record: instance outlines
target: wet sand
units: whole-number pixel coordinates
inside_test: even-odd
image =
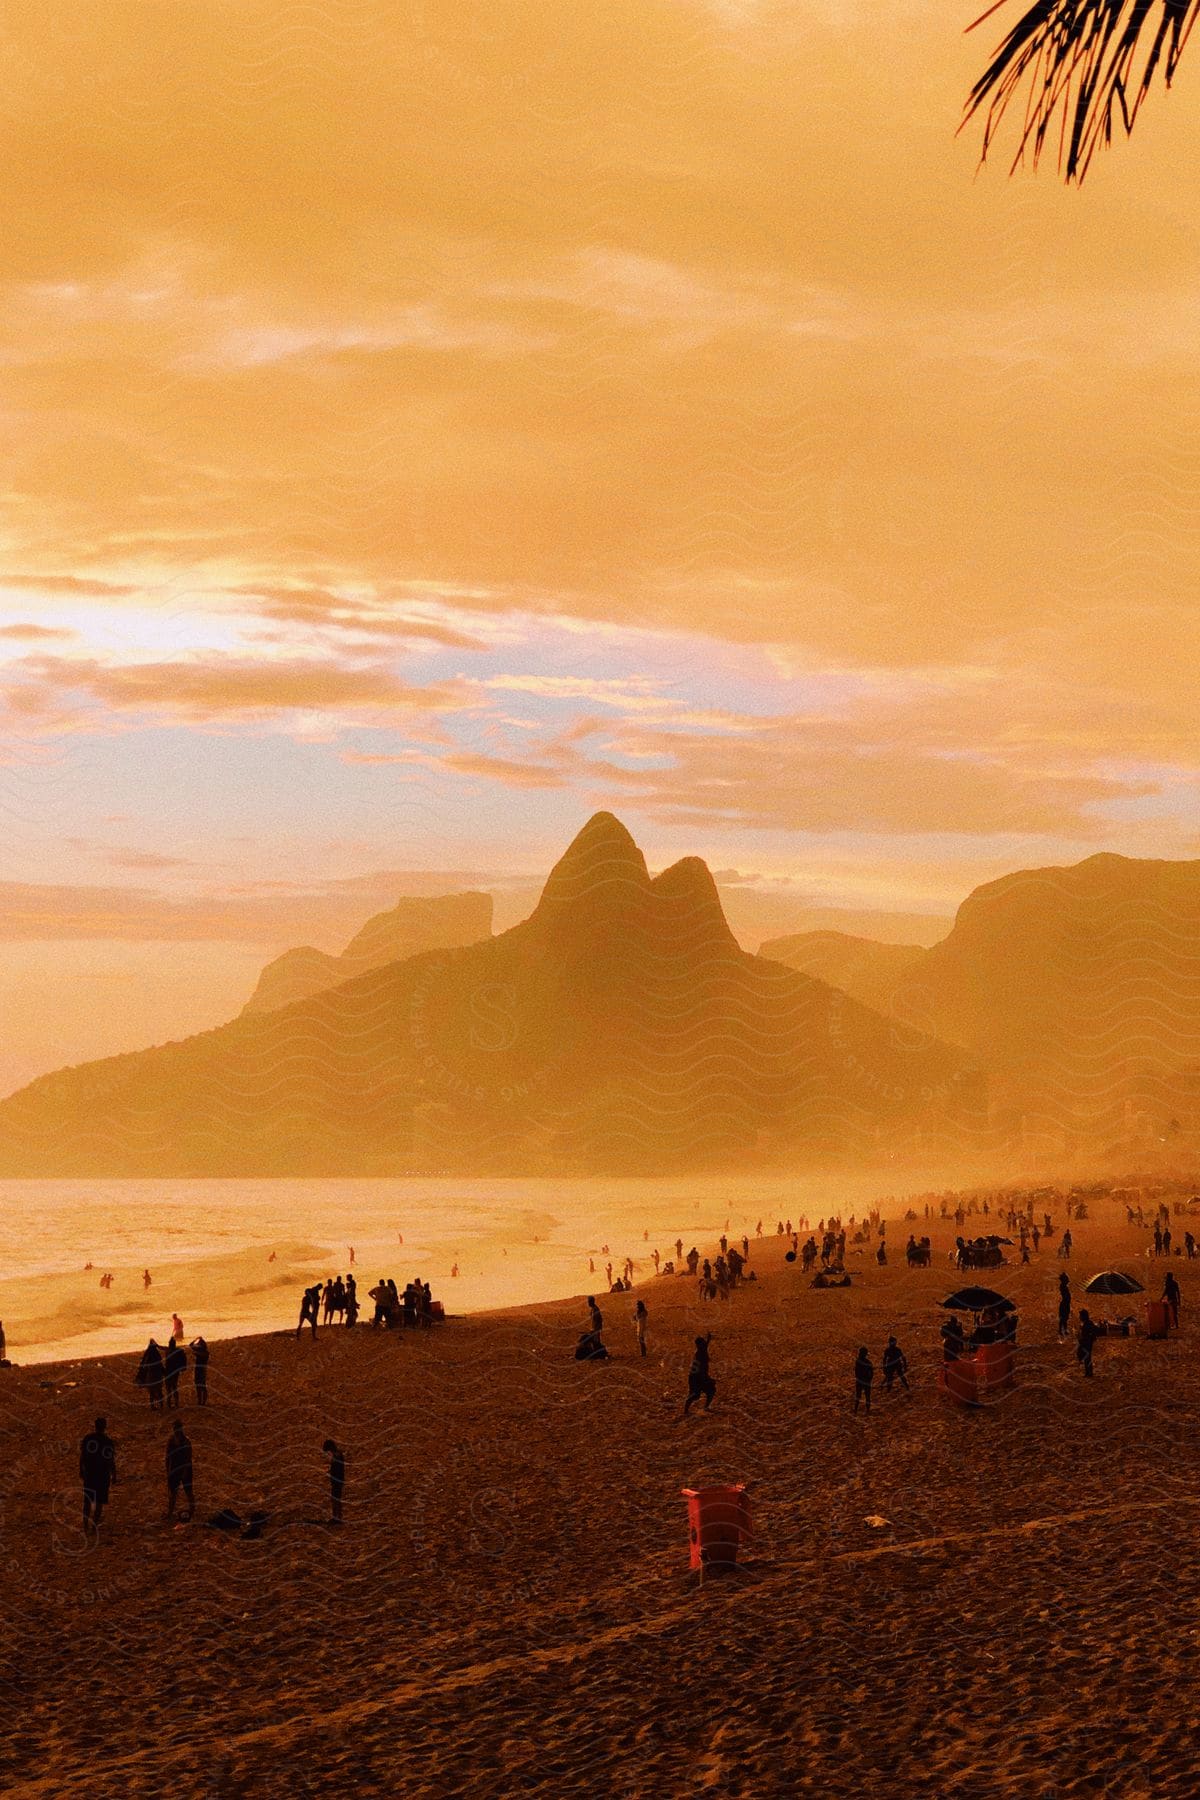
[[[208,1410],[196,1409],[188,1373],[183,1414],[196,1454],[198,1520],[226,1505],[272,1513],[261,1542],[162,1523],[165,1420],[134,1389],[132,1357],[0,1372],[0,1541],[6,1598],[0,1677],[11,1708],[0,1751],[0,1787],[13,1800],[119,1791],[128,1800],[364,1794],[685,1796],[991,1797],[1192,1795],[1200,1790],[1200,1754],[1188,1729],[1200,1642],[1200,1583],[1191,1549],[1199,1462],[1193,1264],[1171,1259],[1184,1295],[1181,1337],[1102,1341],[1090,1384],[1056,1334],[1056,1256],[980,1276],[1014,1297],[1021,1315],[1020,1385],[987,1412],[959,1411],[937,1396],[939,1301],[957,1281],[945,1257],[954,1227],[935,1223],[931,1270],[850,1257],[851,1290],[813,1292],[773,1237],[751,1247],[759,1279],[726,1303],[700,1303],[689,1280],[647,1280],[650,1356],[637,1357],[629,1294],[602,1297],[613,1363],[572,1361],[583,1308],[575,1301],[453,1320],[425,1335],[330,1329],[313,1342],[283,1333],[238,1339],[214,1349]],[[757,1530],[745,1573],[696,1585],[689,1577],[683,1486],[749,1481]],[[1119,1262],[1158,1293],[1165,1268],[1143,1260],[1146,1238],[1105,1205],[1075,1229],[1074,1283]],[[77,1440],[98,1410],[119,1445],[120,1477],[98,1545],[78,1532]],[[912,1399],[879,1391],[871,1418],[851,1415],[853,1351],[865,1341],[878,1364],[891,1329],[911,1358]],[[692,1334],[712,1328],[713,1412],[680,1419]],[[346,1525],[331,1529],[321,1442],[332,1434],[349,1452]]]

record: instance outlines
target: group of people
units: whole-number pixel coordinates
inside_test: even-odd
[[[94,1535],[102,1523],[104,1511],[118,1478],[116,1444],[108,1434],[106,1417],[98,1417],[80,1444],[78,1470],[82,1488],[83,1530]],[[181,1419],[176,1420],[166,1441],[165,1454],[166,1506],[165,1521],[174,1521],[180,1493],[185,1501],[178,1518],[181,1524],[190,1522],[194,1515],[194,1451]],[[331,1439],[326,1439],[322,1448],[328,1459],[332,1523],[340,1525],[343,1521],[343,1504],[345,1489],[345,1452]],[[230,1516],[226,1511],[209,1522],[219,1526]]]
[[[427,1327],[439,1316],[429,1284],[417,1279],[411,1280],[401,1292],[392,1278],[381,1278],[367,1293],[373,1305],[372,1327],[389,1329]],[[319,1323],[356,1326],[360,1310],[356,1281],[352,1272],[343,1277],[338,1275],[304,1289],[296,1332],[299,1338],[307,1325],[316,1337]]]
[[[882,1357],[882,1369],[885,1393],[892,1393],[897,1381],[904,1392],[911,1392],[908,1376],[908,1360],[894,1335],[889,1335]],[[853,1410],[856,1415],[862,1403],[868,1415],[871,1410],[872,1392],[875,1375],[875,1367],[867,1347],[861,1345],[856,1354],[854,1366],[854,1395]]]
[[[589,1311],[588,1325],[579,1335],[574,1353],[575,1361],[609,1360],[610,1353],[603,1339],[604,1317],[594,1295],[589,1295],[586,1300]],[[639,1355],[644,1358],[648,1355],[646,1335],[649,1315],[645,1301],[639,1297],[635,1304],[632,1315],[635,1339]]]
[[[135,1379],[136,1385],[146,1390],[151,1410],[177,1409],[180,1404],[179,1385],[188,1365],[187,1351],[173,1334],[163,1350],[152,1337],[140,1359]],[[198,1405],[207,1405],[208,1387],[209,1347],[201,1335],[190,1344],[196,1401]]]

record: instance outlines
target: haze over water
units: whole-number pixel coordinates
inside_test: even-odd
[[[609,1244],[615,1274],[631,1254],[639,1281],[653,1275],[652,1250],[670,1259],[677,1236],[704,1248],[730,1223],[731,1235],[773,1233],[778,1218],[861,1212],[885,1196],[943,1186],[948,1178],[906,1170],[901,1174],[771,1175],[621,1180],[411,1178],[399,1180],[6,1182],[0,1192],[0,1311],[13,1361],[33,1363],[141,1347],[151,1333],[164,1341],[177,1308],[189,1335],[213,1338],[294,1326],[303,1283],[348,1268],[348,1245],[356,1247],[355,1271],[362,1299],[380,1275],[426,1278],[451,1313],[554,1299],[607,1287],[601,1245]],[[99,1277],[108,1269],[117,1277],[110,1291],[99,1290]],[[140,1277],[147,1266],[153,1279],[147,1292]]]

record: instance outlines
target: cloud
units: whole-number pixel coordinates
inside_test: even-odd
[[[17,622],[0,626],[0,639],[34,642],[74,639],[79,635],[71,629],[58,627],[49,627],[27,622]]]
[[[99,702],[111,712],[179,718],[198,725],[228,720],[264,720],[280,714],[417,714],[455,705],[462,693],[454,682],[413,687],[384,666],[346,667],[332,661],[248,659],[216,656],[186,660],[113,664],[86,658],[29,657],[9,667],[27,684],[10,692],[10,703],[31,710],[61,710],[69,696],[78,694]]]

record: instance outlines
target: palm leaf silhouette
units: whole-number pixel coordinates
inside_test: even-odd
[[[1098,142],[1110,143],[1116,117],[1129,134],[1157,72],[1169,87],[1200,7],[1200,0],[1037,0],[1014,25],[966,100],[964,124],[986,108],[982,157],[986,157],[1002,119],[1024,87],[1024,123],[1013,161],[1014,169],[1029,155],[1036,166],[1049,139],[1057,137],[1059,165],[1068,180],[1083,180]],[[989,19],[1005,0],[999,0],[969,30]]]

